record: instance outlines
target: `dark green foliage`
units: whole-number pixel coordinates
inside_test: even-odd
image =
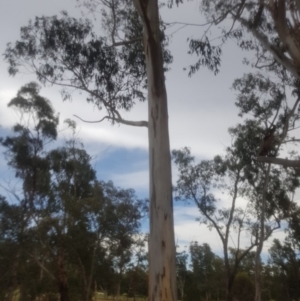
[[[205,243],[199,246],[197,242],[193,242],[190,244],[191,264],[192,270],[194,274],[195,279],[197,282],[197,289],[202,297],[208,296],[211,298],[215,299],[214,294],[218,291],[214,289],[218,284],[213,280],[217,280],[214,278],[215,274],[215,265],[214,267],[216,256],[211,250],[209,245]]]
[[[246,272],[241,272],[236,275],[233,286],[233,295],[236,300],[240,300],[251,301],[254,299],[254,295],[255,291],[254,284],[253,280],[248,276]]]
[[[6,148],[6,153],[8,163],[15,171],[16,177],[22,179],[24,192],[26,195],[27,200],[24,199],[25,202],[30,202],[29,206],[32,206],[34,195],[37,192],[41,194],[46,193],[49,189],[49,166],[42,154],[43,153],[45,144],[50,142],[56,139],[57,133],[58,118],[55,114],[49,100],[39,95],[40,87],[35,83],[30,83],[21,88],[18,92],[16,97],[9,102],[8,106],[13,108],[20,114],[22,123],[18,123],[13,128],[15,135],[1,140],[1,144]]]
[[[240,111],[239,117],[251,112],[254,118],[265,120],[271,118],[275,112],[281,108],[284,105],[283,102],[286,98],[284,85],[281,83],[276,83],[272,81],[268,78],[259,73],[254,74],[250,73],[243,76],[243,78],[237,79],[234,81],[233,86],[234,89],[239,92],[236,104]]]
[[[38,79],[44,84],[48,83],[52,84],[59,83],[67,87],[73,87],[88,93],[87,100],[93,102],[100,108],[104,106],[108,111],[113,109],[122,108],[128,110],[132,107],[135,98],[142,100],[144,99],[141,93],[135,93],[140,91],[136,83],[135,75],[131,73],[127,66],[123,63],[124,58],[115,48],[108,45],[106,39],[97,37],[93,30],[91,21],[85,20],[77,20],[68,16],[67,13],[63,13],[61,17],[46,17],[36,18],[35,21],[30,21],[28,26],[21,29],[21,41],[16,42],[15,45],[9,44],[5,53],[5,59],[10,63],[9,73],[13,75],[18,72],[22,62],[37,61],[35,65],[31,67],[37,75]],[[72,97],[66,89],[62,91],[65,99]],[[67,85],[61,82],[69,78]],[[126,89],[123,88],[124,80],[126,80]]]
[[[207,37],[203,40],[190,39],[189,49],[190,48],[189,54],[194,54],[194,53],[198,56],[200,56],[200,58],[194,65],[190,66],[189,75],[190,76],[199,71],[201,66],[205,66],[206,67],[210,70],[214,72],[215,76],[220,70],[219,70],[221,63],[221,57],[222,51],[221,47],[211,45]]]
[[[299,299],[300,295],[300,290],[299,286],[300,280],[300,264],[299,249],[290,241],[291,236],[282,244],[279,240],[275,239],[272,246],[270,250],[270,262],[273,267],[273,273],[274,283],[271,284],[271,290],[272,294],[279,296],[279,298],[287,300],[295,300]]]
[[[224,288],[225,284],[224,276],[225,272],[224,269],[223,260],[214,254],[211,249],[209,245],[205,243],[200,245],[196,242],[192,242],[190,245],[190,260],[191,262],[190,269],[186,268],[184,271],[184,278],[185,282],[184,289],[184,297],[180,300],[189,300],[193,301],[200,300],[217,300],[225,298],[225,292]],[[179,264],[177,268],[181,266]]]
[[[128,268],[122,280],[121,291],[122,293],[122,291],[126,294],[128,298],[140,298],[146,296],[147,296],[148,290],[148,276],[146,271],[140,267],[131,267],[133,268]]]
[[[102,286],[115,295],[115,289],[112,285],[117,279],[122,278],[132,255],[132,247],[135,243],[134,237],[139,231],[141,219],[146,211],[144,201],[138,199],[132,189],[125,190],[114,186],[112,182],[97,182],[95,170],[91,167],[91,158],[79,143],[73,138],[67,141],[65,146],[51,150],[45,148],[45,144],[56,139],[58,120],[48,100],[40,96],[38,86],[32,83],[20,89],[18,96],[10,102],[10,106],[15,108],[21,114],[20,123],[15,126],[13,135],[2,140],[2,144],[6,149],[8,163],[15,171],[22,184],[21,192],[11,192],[17,203],[9,204],[4,197],[0,196],[0,269],[6,271],[0,278],[1,297],[19,292],[21,300],[30,300],[42,295],[60,295],[60,301],[75,300],[90,300],[93,294],[93,287],[95,279]],[[98,275],[106,275],[107,269],[112,274],[108,283],[106,278]],[[76,128],[74,123],[67,121],[74,132]]]
[[[177,183],[176,191],[178,192],[178,200],[180,197],[189,200],[193,200],[196,204],[201,212],[205,215],[211,215],[216,209],[216,199],[212,193],[211,194],[211,189],[219,184],[219,175],[214,172],[217,170],[223,173],[223,168],[220,169],[221,162],[219,157],[217,157],[217,161],[203,161],[199,164],[195,165],[193,164],[194,158],[190,155],[190,151],[187,147],[182,150],[173,150],[172,153],[175,162],[178,166],[181,175]],[[198,183],[204,183],[200,186],[198,186]]]
[[[87,101],[92,102],[100,109],[104,108],[111,120],[119,117],[117,110],[121,109],[130,110],[137,100],[145,101],[146,75],[146,70],[142,39],[143,33],[142,24],[131,2],[125,1],[116,1],[114,5],[114,17],[109,10],[102,9],[103,25],[109,37],[100,37],[95,34],[91,21],[71,18],[65,11],[59,16],[37,18],[26,26],[21,28],[21,39],[14,44],[8,43],[4,56],[9,65],[9,74],[14,75],[24,67],[31,69],[36,75],[39,81],[44,84],[56,84],[62,87],[61,93],[64,99],[70,99],[73,88],[85,92]],[[166,48],[168,40],[163,33],[163,24],[162,27],[163,54],[165,64],[164,69],[168,70],[168,66],[172,61],[172,56]],[[94,10],[98,4],[87,0],[84,4],[90,9]],[[110,27],[115,22],[114,30]]]

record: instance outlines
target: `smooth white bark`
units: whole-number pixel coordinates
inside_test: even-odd
[[[149,152],[150,184],[150,225],[149,248],[149,301],[173,301],[177,300],[176,292],[175,245],[174,233],[173,210],[171,170],[171,163],[169,137],[167,97],[163,67],[163,58],[160,38],[158,4],[156,0],[151,0],[147,1],[139,0],[133,0],[135,6],[142,19],[144,28],[144,47],[147,71],[148,89],[148,116]]]

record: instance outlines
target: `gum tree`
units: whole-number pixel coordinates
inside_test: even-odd
[[[68,87],[86,92],[88,101],[105,110],[107,114],[101,120],[107,119],[111,121],[128,125],[147,127],[149,140],[150,216],[149,257],[149,299],[153,301],[160,300],[176,300],[175,244],[174,237],[172,199],[171,166],[168,121],[168,107],[164,73],[165,69],[164,63],[170,62],[171,58],[167,51],[163,49],[163,33],[160,27],[158,1],[126,0],[98,1],[103,7],[103,27],[109,34],[105,37],[98,37],[92,30],[92,23],[87,20],[76,20],[63,13],[62,17],[47,17],[37,18],[21,29],[21,39],[14,44],[9,44],[5,53],[5,58],[9,64],[9,74],[14,75],[23,67],[30,68],[44,84],[48,83],[62,86],[62,96],[69,99],[70,95]],[[145,100],[143,87],[147,89],[148,113],[148,121],[130,121],[122,119],[121,110],[131,110],[136,100]]]
[[[217,73],[221,65],[222,51],[222,46],[229,40],[234,40],[242,51],[249,51],[250,54],[244,59],[244,63],[258,69],[265,71],[273,76],[275,75],[285,85],[293,89],[299,87],[300,73],[300,58],[299,35],[300,13],[300,2],[297,0],[237,0],[233,1],[227,0],[215,0],[211,1],[207,0],[202,0],[199,6],[199,10],[205,17],[208,28],[204,34],[200,33],[201,38],[191,38],[189,46],[191,55],[192,54],[200,57],[190,68],[190,75],[196,72],[203,66],[205,66]],[[297,159],[293,160],[259,155],[257,161],[268,163],[278,164],[287,167],[300,167],[300,161]],[[291,115],[290,113],[299,107],[295,104],[286,115],[286,122],[282,129],[283,131],[287,128]],[[210,29],[213,25],[215,28],[214,32],[217,36],[210,36]],[[177,4],[183,0],[170,1],[171,3],[176,2]],[[220,29],[219,34],[215,31]]]
[[[298,173],[294,170],[287,170],[282,167],[276,167],[257,162],[257,145],[260,141],[264,130],[261,124],[255,120],[246,120],[245,124],[240,124],[228,131],[233,139],[232,146],[227,148],[224,158],[217,156],[212,160],[204,160],[197,164],[187,148],[180,150],[173,151],[174,158],[179,171],[179,176],[175,190],[179,200],[192,201],[198,207],[200,214],[199,220],[218,233],[223,249],[226,286],[226,300],[230,301],[233,297],[232,292],[234,280],[243,259],[256,247],[256,273],[260,273],[260,256],[264,241],[268,240],[274,231],[280,227],[281,221],[289,218],[295,207],[292,196],[299,184]],[[216,196],[222,194],[229,196],[229,206],[225,208],[219,208],[218,203],[222,200]],[[244,230],[251,238],[246,247],[241,248],[241,234]],[[230,238],[235,233],[235,248],[230,257]],[[260,281],[256,274],[257,285],[260,292]]]

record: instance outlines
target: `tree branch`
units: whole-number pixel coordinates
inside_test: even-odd
[[[276,60],[276,61],[293,74],[296,78],[300,79],[300,70],[294,65],[292,60],[285,56],[281,50],[273,45],[271,45],[267,37],[267,36],[262,33],[261,33],[254,27],[250,25],[248,21],[240,17],[241,18],[238,18],[239,22],[248,29],[261,44],[264,48],[270,52]]]
[[[110,47],[126,46],[127,45],[133,44],[139,41],[143,41],[143,37],[137,37],[130,40],[128,40],[117,42],[113,42],[113,43]]]
[[[289,122],[292,116],[294,115],[299,103],[300,99],[297,99],[295,102],[293,107],[289,114],[288,113],[285,121],[284,126],[280,139],[279,144],[281,144],[286,137],[288,132],[289,126]]]
[[[257,159],[258,162],[269,163],[285,166],[283,167],[289,167],[300,168],[300,160],[292,160],[279,158],[271,157],[258,156]]]
[[[99,123],[105,120],[106,119],[110,119],[115,122],[131,126],[142,127],[148,127],[148,122],[146,121],[134,121],[124,120],[123,118],[119,117],[117,118],[109,116],[106,116],[99,120],[93,121],[91,121],[85,120],[80,117],[76,115],[72,115],[75,117],[79,119],[84,122],[89,123]]]

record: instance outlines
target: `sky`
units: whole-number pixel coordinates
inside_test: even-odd
[[[169,120],[171,149],[178,149],[186,146],[190,147],[197,160],[212,159],[215,155],[224,153],[225,148],[230,145],[231,140],[227,129],[243,121],[237,116],[238,111],[234,104],[236,95],[231,86],[234,79],[240,77],[249,70],[241,63],[244,55],[234,44],[230,43],[223,48],[222,66],[220,72],[217,76],[205,69],[201,69],[198,73],[191,77],[183,69],[195,61],[196,57],[188,56],[187,37],[198,37],[203,34],[203,28],[195,26],[181,29],[177,26],[169,28],[166,33],[171,38],[170,49],[175,59],[170,70],[166,75],[166,81],[169,105]],[[148,196],[148,137],[146,129],[119,125],[112,126],[109,122],[89,124],[78,121],[78,136],[93,159],[92,163],[97,172],[98,178],[102,180],[112,180],[116,186],[135,189],[138,196],[144,198]],[[75,17],[81,17],[80,9],[76,8],[76,0],[0,0],[0,54],[4,53],[7,42],[13,42],[19,38],[20,27],[27,25],[28,21],[36,16],[46,16],[57,15],[63,10],[68,11],[69,15]],[[200,215],[193,205],[180,202],[175,202],[174,210],[176,243],[183,249],[189,245],[192,240],[201,243],[209,243],[213,251],[221,256],[221,243],[215,231],[209,231],[204,224],[200,226],[196,219]],[[7,103],[14,97],[21,86],[37,79],[31,74],[18,74],[14,77],[8,76],[7,65],[1,58],[0,63],[0,135],[5,135],[9,129],[17,120],[16,114],[7,108]],[[63,102],[57,88],[53,87],[43,87],[40,94],[48,98],[52,103],[55,110],[59,112],[61,121],[67,118],[74,119],[73,115],[77,115],[86,120],[100,120],[104,115],[91,105],[86,103],[84,95],[75,94],[71,102]],[[181,7],[170,10],[165,7],[162,11],[162,16],[165,22],[178,22],[201,23],[205,22],[198,9],[199,1],[190,1]],[[147,120],[147,103],[136,104],[131,112],[123,113],[123,118],[133,120]],[[0,180],[3,185],[9,184],[11,175],[6,166],[4,156],[0,153]],[[263,257],[267,258],[267,248],[272,244],[270,239],[265,245]],[[281,229],[274,237],[282,238],[284,235]],[[244,245],[249,241],[249,237],[244,235],[242,240]],[[174,167],[173,172],[173,183],[176,183],[176,171]]]

